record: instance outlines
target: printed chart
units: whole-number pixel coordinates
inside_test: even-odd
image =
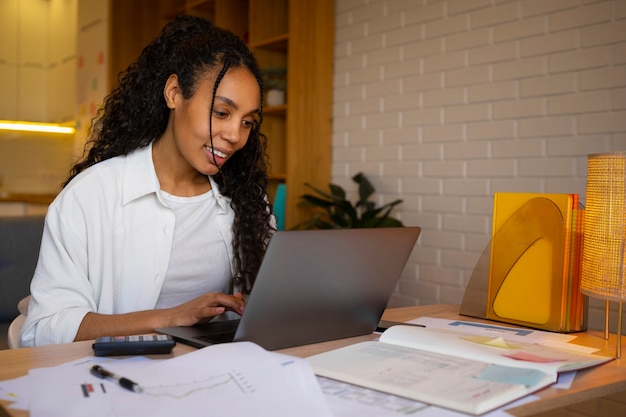
[[[155,397],[177,399],[185,399],[196,394],[205,397],[208,395],[221,397],[253,394],[258,390],[243,373],[239,371],[233,370],[234,371],[208,377],[204,379],[177,384],[169,385],[145,386],[143,394],[148,396]]]

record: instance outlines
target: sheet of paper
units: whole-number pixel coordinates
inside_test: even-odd
[[[592,353],[597,351],[597,349],[579,345],[567,343],[576,338],[576,334],[568,334],[516,328],[490,323],[488,324],[457,320],[452,320],[429,317],[421,317],[406,322],[412,324],[420,324],[430,328],[454,330],[479,336],[486,336],[491,337],[495,340],[499,337],[505,337],[510,341],[517,341],[567,349],[582,353]]]
[[[561,389],[565,390],[570,389],[573,382],[576,376],[577,372],[578,371],[571,371],[567,372],[563,372],[559,374],[558,378],[557,383],[552,386],[555,388]]]
[[[384,417],[421,416],[423,411],[431,407],[428,404],[376,391],[324,377],[318,377],[318,382],[333,412],[336,417]]]
[[[318,377],[318,381],[335,417],[400,417],[404,416],[419,417],[467,417],[467,414],[392,395],[323,377]],[[511,417],[505,410],[506,409],[533,401],[538,398],[532,394],[501,408],[485,414],[480,417]]]
[[[9,407],[14,409],[23,410],[28,410],[28,376],[23,376],[12,380],[0,381],[0,400],[11,401],[12,403]]]
[[[435,352],[422,351],[391,344],[372,341],[360,343],[307,358],[318,375],[351,383],[451,409],[471,413],[484,413],[550,384],[556,380],[556,375],[543,373],[523,368],[489,365],[485,363],[442,354]]]
[[[419,417],[467,417],[469,414],[462,413],[447,409],[408,399],[323,377],[317,378],[335,417],[400,417],[404,416]],[[509,417],[512,416],[504,410],[538,400],[536,395],[529,395],[483,415],[480,417]]]
[[[28,410],[29,408],[31,394],[30,387],[30,379],[27,374],[26,376],[21,377],[10,380],[0,381],[0,399],[14,402],[9,407],[13,409]],[[54,367],[59,375],[63,375],[63,368],[71,368],[75,366],[92,366],[96,364],[105,364],[117,361],[123,361],[124,363],[142,361],[150,361],[144,357],[135,357],[118,360],[109,358],[91,356],[82,358]],[[154,363],[154,360],[149,363]]]
[[[144,415],[170,417],[174,415],[210,415],[249,416],[288,416],[317,417],[332,416],[327,404],[307,361],[298,358],[265,351],[259,346],[246,342],[210,346],[173,359],[165,360],[155,364],[109,362],[105,367],[140,384],[144,388],[144,393],[135,393],[124,389],[112,381],[99,379],[89,373],[90,365],[58,368],[43,368],[32,370],[29,375],[30,389],[34,394],[30,400],[30,417],[84,417]]]
[[[376,391],[350,384],[322,377],[317,377],[318,382],[334,417],[400,417],[405,416],[428,417],[459,417],[467,415],[420,402]],[[158,361],[139,357],[120,359],[93,357],[86,357],[58,366],[57,375],[67,375],[78,372],[79,381],[84,381],[87,376],[84,368],[99,364],[120,373],[129,367],[129,363],[134,362],[131,367],[150,366]],[[29,375],[10,380],[0,381],[0,400],[15,401],[9,407],[13,409],[29,410]],[[88,394],[92,397],[107,395],[102,390],[103,381],[92,379],[92,393]],[[576,372],[559,375],[559,388],[567,388]],[[503,410],[497,410],[483,417],[492,417],[509,416]],[[523,402],[533,401],[535,396],[526,396]],[[76,366],[81,367],[79,371],[72,371]],[[104,387],[111,387],[108,382]]]
[[[545,373],[553,375],[556,382],[556,373],[596,366],[614,359],[610,357],[588,353],[561,347],[556,347],[522,341],[511,341],[507,335],[502,338],[502,342],[494,344],[486,343],[483,338],[456,330],[427,327],[407,326],[393,326],[385,331],[380,338],[381,342],[404,346],[478,361],[506,366],[538,369]]]

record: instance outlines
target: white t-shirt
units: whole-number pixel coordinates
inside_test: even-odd
[[[228,292],[231,273],[230,262],[225,242],[221,235],[215,220],[218,208],[216,200],[212,191],[194,197],[180,197],[172,195],[161,190],[161,195],[165,203],[173,210],[176,220],[171,254],[168,269],[155,308],[170,308],[181,304],[207,292]]]

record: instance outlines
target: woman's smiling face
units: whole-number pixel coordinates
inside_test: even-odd
[[[228,70],[218,85],[213,106],[213,114],[211,115],[211,104],[214,88],[215,76],[210,74],[199,80],[195,93],[191,98],[185,100],[179,88],[174,95],[170,122],[176,145],[181,156],[194,169],[204,175],[215,175],[233,154],[245,146],[258,116],[260,105],[260,87],[254,75],[247,68],[234,68]],[[172,81],[172,76],[168,82]]]

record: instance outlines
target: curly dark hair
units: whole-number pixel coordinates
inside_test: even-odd
[[[212,115],[216,89],[227,71],[232,68],[247,68],[256,78],[263,98],[263,86],[260,69],[252,53],[242,40],[232,33],[216,26],[203,18],[191,16],[179,16],[166,25],[159,36],[145,47],[138,59],[118,75],[118,86],[105,98],[104,103],[92,121],[89,138],[86,144],[83,158],[72,167],[65,185],[81,172],[94,164],[119,155],[125,155],[138,148],[147,146],[164,134],[170,112],[163,95],[163,89],[169,76],[176,73],[184,98],[189,99],[194,95],[200,79],[208,73],[217,73],[211,106]],[[233,155],[214,178],[222,194],[231,198],[231,205],[235,213],[233,228],[234,275],[230,287],[239,286],[244,294],[248,294],[251,290],[271,235],[275,231],[270,222],[272,209],[266,197],[268,184],[266,157],[266,139],[260,130],[262,119],[262,107],[245,146]]]

